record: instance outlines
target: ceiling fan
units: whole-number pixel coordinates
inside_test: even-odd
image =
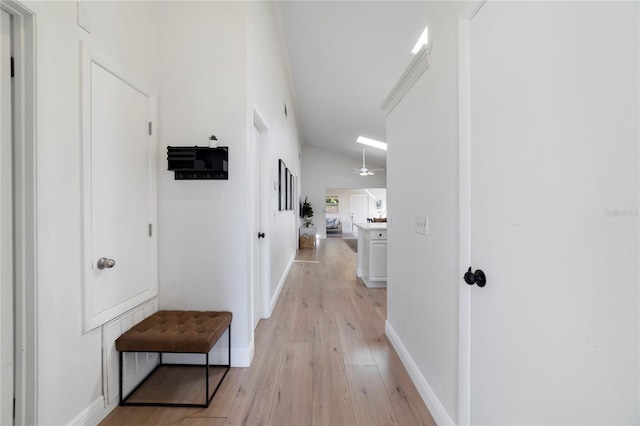
[[[359,173],[360,176],[364,176],[375,175],[374,171],[380,171],[385,169],[380,168],[376,169],[369,169],[366,167],[365,160],[365,148],[363,148],[362,161],[362,167],[359,169],[354,169],[354,173]]]

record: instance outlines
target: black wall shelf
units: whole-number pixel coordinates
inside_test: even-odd
[[[220,147],[214,148],[193,146],[195,147],[174,147],[168,146],[167,150],[168,170],[174,171],[175,180],[228,180],[228,147]]]

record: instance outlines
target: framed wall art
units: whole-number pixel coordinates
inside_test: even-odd
[[[278,174],[278,188],[279,200],[278,205],[280,211],[286,210],[286,173],[287,169],[285,164],[280,158],[279,163]]]
[[[291,175],[290,171],[287,167],[286,169],[285,178],[285,206],[284,210],[291,210],[292,203],[291,194]]]

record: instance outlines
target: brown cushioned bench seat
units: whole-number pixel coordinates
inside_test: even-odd
[[[226,312],[188,311],[164,310],[155,313],[130,329],[116,339],[116,348],[120,353],[120,405],[165,406],[198,407],[208,407],[211,401],[217,392],[231,365],[231,332],[232,312]],[[154,402],[128,402],[129,398],[154,374],[159,367],[169,367],[176,364],[163,364],[162,353],[193,353],[205,355],[205,364],[199,366],[205,369],[205,398],[203,404]],[[125,397],[123,393],[123,356],[125,352],[159,352],[159,365],[132,391]],[[213,393],[209,396],[209,353],[217,342],[228,328],[228,365],[214,365],[214,367],[227,367]]]
[[[116,350],[126,352],[162,352],[185,353],[208,353],[231,323],[232,319],[232,312],[211,312],[166,310],[157,312],[136,325],[121,336],[116,341]]]

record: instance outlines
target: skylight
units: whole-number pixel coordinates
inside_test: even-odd
[[[373,147],[383,150],[387,151],[387,145],[386,143],[361,136],[359,136],[357,140],[357,144],[358,143]]]
[[[422,34],[413,48],[412,53],[414,55],[418,53],[422,47],[423,45],[427,45],[429,40],[428,37],[428,26],[426,26]]]

